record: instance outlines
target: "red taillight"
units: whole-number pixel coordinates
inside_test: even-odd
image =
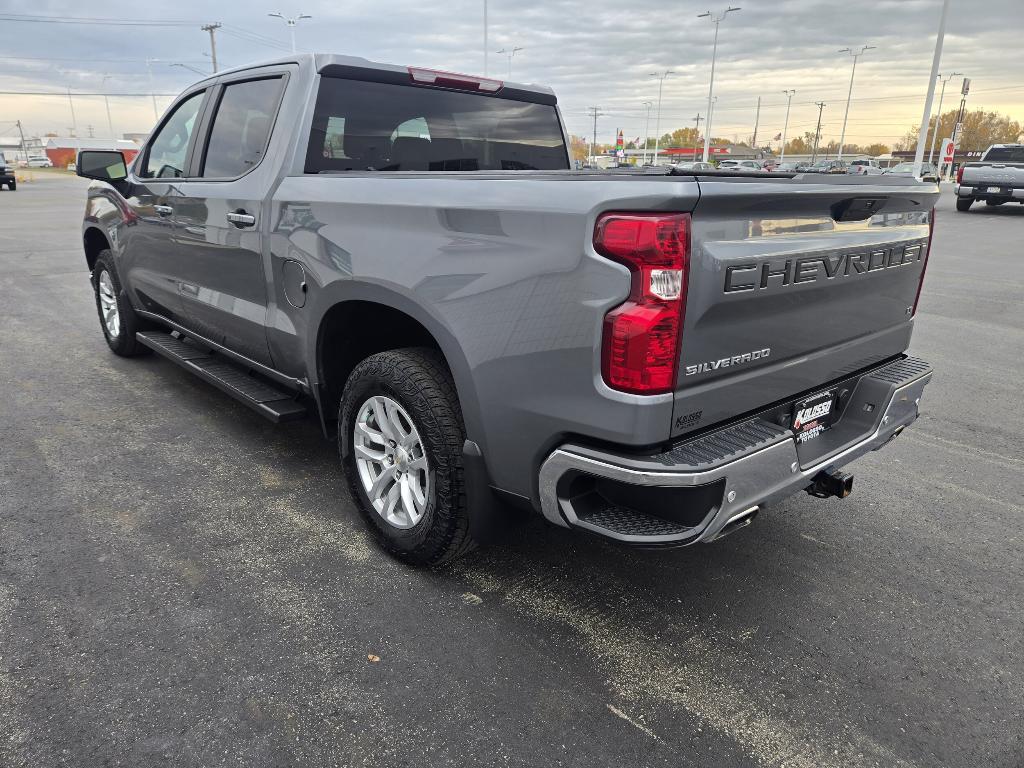
[[[920,297],[933,239],[935,218],[935,209],[930,210],[929,221],[929,234],[919,279],[919,283],[915,297],[912,314],[916,316],[918,304]]]
[[[961,164],[957,170],[956,181],[957,185],[962,183],[962,178],[964,171],[964,166]]]
[[[602,352],[602,372],[605,382],[614,389],[637,394],[657,394],[671,391],[675,384],[680,354],[690,248],[690,214],[654,214],[606,213],[597,220],[593,242],[597,253],[628,266],[632,274],[631,289],[626,302],[607,313],[604,324]]]
[[[408,71],[412,80],[417,83],[439,87],[490,93],[498,92],[503,86],[503,81],[435,70],[413,67],[408,67]]]

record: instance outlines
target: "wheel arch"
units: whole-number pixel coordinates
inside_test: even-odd
[[[90,226],[85,229],[83,233],[83,245],[88,268],[91,274],[95,266],[96,261],[100,253],[104,250],[110,249],[111,246],[105,234],[97,227]]]
[[[308,370],[315,375],[314,390],[325,423],[335,418],[342,390],[351,372],[360,361],[375,353],[403,347],[422,346],[435,348],[441,353],[452,374],[469,439],[483,444],[479,405],[468,362],[458,342],[442,321],[409,297],[379,285],[349,283],[338,285],[327,301],[318,302],[322,308],[317,314],[316,333],[309,335]]]

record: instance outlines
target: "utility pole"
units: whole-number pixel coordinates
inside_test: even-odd
[[[217,61],[215,35],[216,30],[220,28],[223,24],[216,22],[201,27],[201,31],[208,31],[210,38],[211,57],[212,67],[212,72],[217,74],[218,68]]]
[[[646,101],[642,103],[646,110],[644,145],[643,150],[643,165],[647,165],[647,151],[649,143],[649,133],[650,113],[654,103],[650,101]]]
[[[693,156],[692,160],[696,161],[698,149],[700,145],[700,140],[699,128],[700,122],[705,119],[698,113],[695,117],[695,139]]]
[[[795,89],[790,89],[782,91],[787,97],[787,107],[784,125],[784,129],[782,133],[782,145],[780,162],[784,161],[785,155],[786,143],[787,139],[788,123],[790,112],[791,100],[796,91]]]
[[[845,133],[852,94],[853,83],[858,59],[866,50],[875,49],[875,46],[870,46],[866,45],[861,47],[860,52],[855,52],[850,48],[841,49],[839,53],[847,53],[852,56],[853,60],[853,68],[852,68],[847,101],[844,117],[837,159],[842,160],[843,149],[845,140]]]
[[[827,104],[823,102],[817,102],[815,103],[819,108],[819,113],[815,135],[815,138],[812,153],[812,158],[811,162],[813,163],[816,159],[817,150],[820,137],[820,133],[822,113],[823,109]]]
[[[489,73],[488,70],[488,52],[489,48],[488,41],[488,0],[483,0],[483,39],[484,61],[484,76],[487,77]]]
[[[16,123],[19,133],[22,151],[25,159],[27,161],[29,157],[27,147],[25,141],[22,125],[19,119]]]
[[[103,95],[105,103],[106,112],[108,120],[108,126],[111,138],[117,138],[113,127],[109,103],[109,97],[105,90],[105,84],[107,80],[112,78],[113,76],[109,74],[105,74],[102,79],[101,83],[101,87],[104,91]]]
[[[706,122],[706,126],[703,161],[707,163],[710,149],[710,136],[712,128],[712,118],[713,116],[712,103],[715,67],[717,52],[717,44],[719,28],[720,23],[729,12],[739,11],[741,8],[731,6],[715,17],[710,10],[698,15],[698,18],[709,18],[715,26],[711,71],[709,87],[707,111],[708,118]]]
[[[761,97],[759,96],[757,100],[757,106],[756,110],[754,128],[752,140],[752,148],[756,149],[757,145],[757,136],[759,124],[759,117],[761,102]]]
[[[594,165],[596,161],[596,147],[597,125],[597,121],[598,117],[603,115],[606,113],[601,112],[599,106],[595,106],[587,109],[589,110],[593,119],[593,140],[591,144],[591,160],[590,165]]]
[[[74,136],[77,132],[77,125],[75,112],[72,98],[70,84],[67,87],[67,93],[71,115],[72,121],[72,135]]]
[[[496,53],[507,55],[508,63],[508,77],[510,81],[512,77],[512,60],[516,52],[524,50],[524,47],[515,47],[508,49],[503,48]]]
[[[941,110],[944,97],[944,92],[946,85],[954,76],[958,76],[964,73],[954,72],[942,79],[942,86],[940,92],[940,97],[932,134],[932,140],[929,152],[928,161],[930,165],[933,161],[933,158],[936,140],[942,115]],[[938,77],[942,78],[941,73]]]
[[[657,166],[659,152],[660,138],[660,118],[662,98],[663,86],[665,78],[672,74],[672,71],[667,70],[662,73],[650,73],[650,76],[659,78],[659,85],[656,118],[656,140],[653,161],[653,165]]]
[[[936,80],[937,79],[944,39],[945,29],[951,0],[944,0],[939,25],[933,57],[926,99],[920,124],[919,133],[915,154],[913,172],[915,177],[920,178],[928,127],[930,120]]]
[[[158,59],[153,59],[147,58],[146,61],[147,68],[154,116],[155,121],[159,119],[159,116],[156,103],[155,92],[153,84],[152,63],[161,61]]]

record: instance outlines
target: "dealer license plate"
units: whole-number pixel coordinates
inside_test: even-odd
[[[806,442],[817,437],[831,426],[836,419],[836,389],[832,389],[807,397],[794,404],[793,417],[791,424],[798,443]]]

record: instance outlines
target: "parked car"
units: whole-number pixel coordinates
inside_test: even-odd
[[[761,164],[757,161],[751,160],[735,160],[730,159],[726,160],[722,160],[718,162],[718,168],[722,169],[743,170],[758,171],[762,170]]]
[[[830,174],[838,174],[847,172],[847,162],[840,160],[820,160],[811,165],[808,172]]]
[[[677,171],[684,172],[695,172],[712,171],[717,170],[713,164],[700,161],[688,161],[686,162],[681,162],[673,165],[672,168]]]
[[[878,175],[882,173],[882,169],[878,165],[877,161],[870,159],[858,159],[850,161],[847,172],[856,175]]]
[[[15,191],[17,187],[17,183],[15,175],[15,169],[6,159],[4,154],[0,152],[0,188],[6,185],[10,191]]]
[[[27,163],[27,167],[38,168],[49,168],[53,167],[53,163],[48,157],[38,156],[28,157]]]
[[[791,162],[780,162],[775,164],[771,170],[774,172],[781,172],[794,173],[799,171],[800,164]]]
[[[1024,203],[1024,144],[997,144],[989,147],[979,162],[972,162],[961,165],[957,172],[956,181],[957,207],[958,211],[968,211],[974,201],[984,200],[987,206],[998,206],[1007,202]]]
[[[904,162],[896,165],[883,171],[883,175],[914,177],[914,162]],[[922,163],[920,177],[921,181],[938,182],[938,171],[935,165],[926,162]]]
[[[663,177],[643,170],[579,174],[570,168],[569,144],[552,90],[451,73],[379,64],[348,56],[302,54],[218,73],[194,84],[176,98],[130,166],[119,151],[84,150],[78,154],[78,175],[90,178],[83,222],[84,254],[106,344],[124,358],[152,350],[275,422],[315,416],[333,439],[357,508],[384,547],[410,562],[434,564],[459,555],[492,532],[506,502],[538,511],[551,524],[634,545],[659,546],[711,542],[748,524],[764,505],[805,490],[819,497],[846,497],[854,480],[840,467],[893,439],[915,420],[931,368],[906,354],[928,255],[936,187],[894,178],[780,178],[752,189],[741,175]],[[867,221],[883,206],[871,227],[803,228],[800,221]],[[766,217],[785,229],[762,229]]]

